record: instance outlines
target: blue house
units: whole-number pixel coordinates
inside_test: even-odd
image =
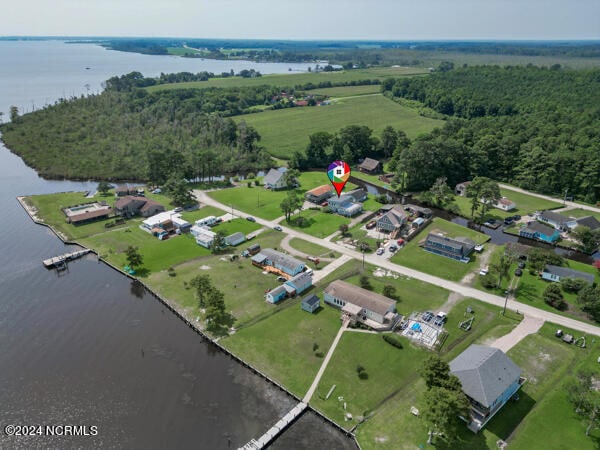
[[[312,286],[312,278],[309,274],[305,272],[301,272],[284,283],[290,287],[295,291],[296,295],[301,293],[308,289]]]
[[[270,291],[266,294],[266,300],[271,303],[276,303],[283,299],[287,296],[287,292],[283,285],[280,285]]]
[[[305,264],[301,261],[293,257],[272,249],[268,248],[261,250],[261,252],[252,259],[253,263],[257,263],[260,265],[266,265],[274,267],[277,269],[282,271],[291,276],[295,276],[304,270]]]
[[[424,244],[424,250],[433,253],[462,262],[466,263],[470,260],[469,256],[475,248],[475,242],[465,237],[451,238],[433,233],[429,233]]]
[[[586,281],[588,284],[593,285],[594,283],[594,276],[593,274],[580,271],[572,269],[566,267],[562,267],[553,265],[545,265],[545,266],[541,275],[542,279],[549,281],[555,282],[559,282],[565,278],[578,279]]]
[[[314,313],[320,306],[320,299],[316,295],[312,294],[304,298],[301,303],[301,309],[310,313]]]
[[[530,221],[525,228],[520,229],[519,234],[520,236],[528,238],[542,241],[550,243],[556,242],[560,237],[560,231],[552,227],[541,223],[536,221]]]
[[[451,373],[460,380],[463,391],[469,399],[471,406],[471,417],[466,419],[470,430],[476,433],[498,412],[519,389],[524,381],[521,377],[521,369],[499,349],[482,345],[472,345],[449,363]]]
[[[354,197],[344,194],[339,197],[331,197],[328,202],[330,208],[332,212],[339,214],[346,217],[351,217],[356,215],[362,212],[362,204],[355,201]]]

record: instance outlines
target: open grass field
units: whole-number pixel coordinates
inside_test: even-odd
[[[471,253],[471,261],[468,263],[464,263],[425,251],[417,244],[422,240],[426,238],[428,233],[437,230],[442,232],[451,237],[457,237],[461,236],[469,238],[478,243],[483,243],[490,238],[483,234],[467,228],[435,217],[432,222],[420,232],[418,236],[408,243],[391,258],[393,262],[402,265],[453,281],[460,281],[469,271],[473,271],[478,268],[477,257],[475,253]]]
[[[600,213],[579,208],[574,208],[576,209],[570,209],[563,212],[561,213],[567,216],[575,217],[576,218],[588,216],[592,216],[596,217],[596,219],[600,220]]]
[[[500,219],[517,214],[524,216],[540,210],[553,209],[561,207],[560,203],[547,200],[501,188],[501,194],[516,203],[516,209],[509,211],[505,211],[495,208],[490,209],[485,216],[485,220],[492,219]],[[471,218],[471,198],[456,196],[454,202],[459,206],[461,215],[468,218]]]
[[[262,186],[253,186],[249,188],[245,183],[237,187],[212,191],[207,194],[224,205],[232,205],[234,208],[265,219],[270,220],[280,217],[284,215],[280,207],[281,202],[288,194],[286,190],[274,191],[266,189]],[[329,182],[325,171],[321,172],[303,172],[300,177],[300,186],[296,191],[302,198],[306,191]],[[347,190],[353,189],[355,186],[350,183],[345,186]]]
[[[383,68],[356,69],[348,71],[276,74],[264,75],[262,77],[254,78],[231,77],[223,78],[213,78],[206,81],[165,84],[153,86],[146,88],[149,92],[168,89],[187,89],[194,88],[199,89],[211,87],[225,88],[230,87],[268,85],[282,87],[293,87],[310,83],[317,85],[323,82],[330,82],[335,83],[357,81],[369,79],[373,80],[376,79],[382,80],[389,77],[409,76],[427,73],[427,70],[415,67],[387,67]]]
[[[203,206],[197,210],[184,212],[182,214],[182,218],[193,224],[197,220],[207,217],[212,216],[219,217],[225,214],[227,212],[217,208],[210,206]]]
[[[328,106],[292,108],[268,111],[256,114],[237,116],[233,119],[239,121],[243,120],[254,127],[262,137],[261,143],[271,155],[288,160],[295,150],[304,150],[309,142],[309,135],[319,131],[337,132],[341,128],[351,125],[365,125],[373,129],[375,135],[379,135],[386,126],[390,125],[405,132],[411,138],[430,131],[434,128],[443,125],[442,121],[422,117],[414,110],[400,105],[378,94],[339,99]]]
[[[326,307],[312,315],[300,309],[300,299],[295,299],[292,305],[251,326],[242,329],[233,335],[221,340],[221,344],[291,390],[295,394],[302,398],[310,386],[323,360],[316,354],[320,351],[326,354],[340,326],[339,311]],[[318,345],[317,351],[313,350],[314,344]]]
[[[365,95],[379,93],[381,92],[381,85],[362,85],[360,86],[350,86],[336,87],[315,89],[310,91],[311,94],[322,95],[334,98],[338,98],[362,95]]]
[[[293,215],[289,223],[285,222],[286,226],[290,227],[319,238],[324,238],[339,230],[340,225],[350,223],[350,219],[336,214],[322,212],[319,210],[304,210],[299,213]]]
[[[319,245],[297,238],[292,238],[290,241],[290,245],[294,248],[300,251],[312,256],[323,257],[336,257],[339,255],[333,251]]]

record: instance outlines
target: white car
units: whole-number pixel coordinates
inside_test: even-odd
[[[486,267],[482,268],[479,272],[479,275],[483,276],[487,275],[489,271],[488,267]]]
[[[385,252],[384,248],[378,248],[376,252],[377,255],[381,255]]]

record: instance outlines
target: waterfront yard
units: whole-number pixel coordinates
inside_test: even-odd
[[[288,108],[235,117],[236,122],[243,120],[248,124],[254,127],[262,137],[261,143],[271,155],[288,160],[295,150],[306,148],[309,141],[309,135],[319,131],[326,131],[333,133],[344,127],[351,125],[366,125],[378,136],[385,127],[390,125],[397,129],[403,130],[411,139],[434,128],[443,124],[441,121],[420,116],[417,111],[398,104],[381,95],[371,95],[342,98],[327,106]]]
[[[329,307],[323,308],[313,315],[300,309],[300,299],[295,299],[292,305],[251,326],[242,329],[230,336],[221,340],[221,344],[283,385],[299,397],[303,397],[310,386],[340,326],[339,311]]]
[[[470,263],[464,263],[442,256],[425,251],[419,244],[420,241],[426,239],[428,232],[438,231],[443,233],[449,237],[466,237],[478,243],[482,243],[487,241],[489,237],[483,234],[467,228],[435,217],[432,222],[420,232],[418,236],[416,237],[397,252],[391,259],[392,262],[450,280],[455,281],[461,280],[469,271],[475,271],[478,267],[476,254],[472,252]]]

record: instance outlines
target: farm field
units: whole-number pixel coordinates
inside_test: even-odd
[[[323,95],[334,98],[338,98],[362,95],[376,94],[381,92],[381,85],[361,85],[359,86],[345,86],[341,87],[321,88],[316,89],[308,91],[310,94]]]
[[[324,82],[340,83],[364,80],[368,79],[375,80],[381,80],[389,77],[408,76],[427,73],[425,69],[414,67],[387,67],[383,68],[358,69],[347,71],[277,74],[264,75],[257,78],[230,77],[224,78],[212,78],[206,81],[174,83],[152,86],[145,89],[151,92],[168,89],[182,89],[215,87],[222,88],[242,86],[250,86],[269,85],[283,87],[293,87],[310,83],[317,85]]]
[[[459,281],[469,272],[478,268],[477,261],[477,257],[475,251],[471,255],[471,259],[469,263],[464,263],[432,253],[426,251],[418,245],[419,241],[424,240],[427,236],[429,232],[440,231],[450,237],[466,237],[478,243],[482,243],[487,241],[489,237],[483,234],[459,225],[435,217],[432,222],[420,232],[418,236],[408,243],[391,258],[393,262],[399,264],[440,277],[455,281]]]
[[[442,121],[422,117],[414,110],[400,105],[381,95],[367,95],[349,98],[341,98],[327,106],[290,108],[234,117],[237,122],[242,120],[255,128],[261,136],[261,143],[270,154],[283,159],[289,159],[295,150],[304,150],[309,141],[309,135],[319,131],[337,132],[341,128],[351,125],[365,125],[371,128],[375,135],[379,135],[386,126],[390,125],[405,132],[411,139],[436,127],[443,125]]]

